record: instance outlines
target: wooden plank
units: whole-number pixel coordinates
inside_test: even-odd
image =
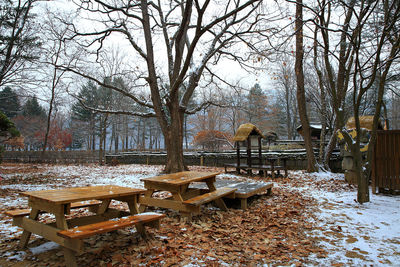
[[[194,182],[201,181],[205,179],[214,177],[219,174],[221,173],[218,172],[196,172],[188,171],[184,172],[181,172],[170,174],[141,179],[144,182],[146,187],[146,182],[150,182],[153,184],[176,185],[181,185],[188,184]]]
[[[225,188],[220,188],[214,191],[201,195],[195,197],[187,200],[183,201],[184,204],[198,206],[215,200],[227,195],[234,193],[237,190],[233,188],[223,187]]]
[[[392,130],[387,131],[377,131],[377,137],[376,144],[374,148],[374,159],[372,163],[373,179],[373,191],[377,192],[376,191],[377,187],[381,193],[383,189],[393,190],[397,190],[400,186],[400,158],[398,152],[400,148],[400,131]]]
[[[80,240],[68,240],[56,234],[61,230],[51,225],[44,224],[35,220],[31,219],[27,217],[15,217],[14,220],[14,225],[18,226],[30,232],[41,236],[46,239],[54,242],[64,247],[70,248],[78,252],[83,251],[83,242]]]
[[[232,164],[224,164],[224,166],[229,167],[235,168],[239,167],[242,169],[251,169],[268,170],[285,170],[285,166],[279,165],[256,165],[248,166],[247,164],[243,164],[239,166],[238,166],[234,163]]]
[[[19,247],[23,248],[24,247],[28,244],[32,231],[31,231],[27,229],[23,228],[24,229],[20,239]],[[39,214],[39,210],[35,208],[33,208],[30,213],[29,218],[30,220],[37,221]],[[14,220],[17,218],[25,218],[23,217],[16,217],[13,219],[13,223],[15,224],[19,222]]]
[[[371,170],[371,181],[372,193],[375,194],[376,194],[376,145],[378,140],[378,136],[377,134],[376,138],[372,153]]]
[[[165,191],[174,192],[178,192],[179,190],[180,185],[170,184],[164,184],[152,181],[144,181],[144,185],[147,190],[152,189],[150,190]]]
[[[185,200],[192,198],[201,194],[202,194],[200,189],[196,188],[189,188],[183,195],[182,193],[182,198]]]
[[[238,181],[221,179],[217,179],[215,183],[214,183],[217,188],[226,187],[232,188],[236,188],[235,194],[234,198],[247,198],[271,189],[273,187],[273,183],[258,182]],[[192,184],[191,187],[201,189],[201,194],[211,192],[207,190],[205,184],[198,184]],[[229,195],[224,197],[229,199]]]
[[[394,150],[398,153],[394,153],[394,157],[395,173],[395,184],[396,190],[400,189],[400,157],[398,152],[400,149],[400,134],[397,133],[395,136],[396,138],[396,142],[394,146]]]
[[[106,221],[111,219],[123,217],[133,215],[129,212],[111,208],[109,208],[105,213],[88,216],[79,217],[71,219],[67,221],[69,228],[95,223]]]
[[[101,203],[101,201],[93,200],[91,201],[76,202],[71,204],[71,209],[84,208],[88,207],[97,206]],[[12,217],[21,216],[27,216],[30,214],[31,210],[32,209],[16,209],[18,210],[14,210],[6,211],[5,214]],[[46,212],[45,211],[41,211],[38,213],[42,214]]]
[[[148,197],[140,197],[139,199],[139,203],[142,204],[149,206],[159,207],[163,208],[172,209],[178,211],[199,213],[200,211],[199,207],[196,207],[188,206],[179,201],[164,199],[160,199]]]
[[[73,239],[81,239],[89,237],[93,235],[104,233],[127,227],[138,224],[143,224],[147,222],[151,222],[156,220],[160,220],[161,218],[165,217],[165,214],[159,214],[151,213],[153,214],[147,213],[149,214],[141,214],[120,218],[117,220],[111,220],[97,223],[60,231],[56,234],[62,237]]]
[[[43,211],[55,214],[60,213],[67,213],[67,212],[70,208],[70,203],[62,204],[51,203],[47,201],[40,199],[33,198],[29,198],[28,201],[28,206],[32,207],[32,209],[35,208],[40,209],[38,210]]]
[[[235,197],[238,198],[248,198],[255,195],[263,192],[267,190],[269,194],[271,189],[273,186],[272,182],[267,184],[263,185],[249,191],[245,193],[237,192],[236,190],[235,195]]]
[[[49,190],[37,191],[25,192],[19,193],[23,196],[27,196],[32,200],[37,199],[57,204],[64,204],[81,201],[96,199],[100,200],[103,199],[112,199],[120,197],[132,195],[142,194],[146,191],[143,189],[131,188],[112,185],[106,185],[104,186],[80,187],[73,188],[69,188],[57,190]]]

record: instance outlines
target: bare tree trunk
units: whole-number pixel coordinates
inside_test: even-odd
[[[43,149],[41,155],[42,159],[43,158],[47,147],[48,139],[51,123],[51,117],[53,109],[54,102],[55,96],[55,88],[52,88],[51,98],[49,106],[49,111],[47,116],[47,120],[46,131],[44,141]]]
[[[124,116],[124,127],[125,143],[124,150],[127,151],[128,151],[129,133],[129,121],[127,116]]]
[[[184,126],[185,142],[185,147],[187,151],[188,149],[188,144],[187,129],[187,116],[185,116],[184,121]]]
[[[313,172],[317,171],[315,158],[313,148],[312,149],[311,133],[307,113],[305,95],[304,81],[303,62],[304,51],[303,48],[303,29],[302,0],[296,0],[296,23],[295,21],[296,28],[296,53],[295,70],[296,74],[297,94],[298,107],[299,111],[299,116],[301,121],[303,132],[303,138],[304,138],[308,161],[307,164],[307,172]]]
[[[286,107],[286,117],[287,131],[288,139],[291,140],[293,139],[292,120],[290,110],[290,105],[289,101],[290,97],[290,90],[288,85],[285,85],[285,89]]]
[[[107,124],[108,114],[104,114],[104,119],[101,119],[100,117],[100,131],[99,150],[99,163],[100,165],[104,165],[104,160],[105,152],[104,154],[105,143],[107,131]]]
[[[141,149],[144,150],[146,149],[146,138],[145,140],[146,134],[146,119],[144,119],[143,122],[142,134],[141,145]]]
[[[183,125],[184,113],[179,111],[178,107],[174,108],[173,106],[170,111],[171,119],[171,123],[168,129],[163,129],[165,138],[165,144],[167,152],[167,160],[165,170],[165,172],[169,173],[180,172],[178,171],[188,170],[184,163],[183,150]]]
[[[319,67],[318,64],[317,58],[318,58],[317,35],[318,31],[318,27],[315,27],[314,38],[314,57],[313,59],[314,67],[316,71],[318,78],[318,82],[320,91],[321,111],[321,129],[320,138],[319,159],[319,163],[321,166],[325,162],[324,159],[325,154],[324,153],[325,148],[326,122],[327,109],[326,106],[326,93],[325,88],[323,82],[323,77],[322,72]],[[329,169],[329,166],[323,166],[328,169]]]

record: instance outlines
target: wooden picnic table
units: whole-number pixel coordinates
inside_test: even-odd
[[[138,213],[138,197],[146,190],[112,185],[106,185],[102,186],[98,186],[71,188],[56,190],[50,190],[26,192],[21,193],[22,196],[28,197],[28,203],[31,208],[29,216],[17,216],[16,211],[13,215],[10,211],[9,215],[14,217],[13,224],[22,227],[24,230],[19,243],[22,247],[26,246],[32,233],[39,235],[62,246],[67,266],[76,266],[75,252],[81,252],[83,248],[83,241],[80,239],[95,233],[100,233],[121,228],[115,218],[119,218],[123,219],[124,226],[131,226],[126,224],[133,221],[123,216],[133,215]],[[71,207],[74,207],[73,203],[80,201],[89,201],[91,200],[99,200],[95,215],[86,216],[67,220],[65,215],[70,214]],[[38,215],[43,212],[50,213],[55,215],[55,223],[49,224],[42,223],[38,219]],[[129,207],[129,212],[109,207],[112,200],[122,201],[127,203]],[[80,229],[82,226],[92,231],[84,236],[71,236],[71,233],[77,235],[84,230],[74,231],[70,229]],[[143,231],[142,225],[136,225],[138,232]],[[104,229],[99,229],[101,224]],[[112,226],[109,222],[112,221]],[[60,236],[60,231],[63,232]]]
[[[138,199],[141,206],[142,212],[145,208],[145,206],[152,206],[171,209],[179,211],[182,215],[190,217],[192,213],[196,214],[200,212],[200,205],[213,201],[214,201],[219,208],[223,210],[228,210],[222,198],[223,196],[232,195],[236,189],[228,188],[225,187],[217,189],[214,183],[219,172],[200,172],[186,171],[143,179],[142,180],[146,189],[145,194]],[[209,189],[209,193],[202,194],[200,190],[196,188],[189,188],[189,184],[196,183],[205,183]],[[156,191],[167,191],[173,194],[171,198],[164,199],[152,197]]]

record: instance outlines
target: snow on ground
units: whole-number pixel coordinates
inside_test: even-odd
[[[345,185],[343,174],[323,173],[307,174],[303,172],[290,172],[289,178],[293,182],[285,183],[274,182],[274,186],[285,188],[289,190],[297,190],[316,199],[319,204],[314,220],[315,226],[309,236],[327,250],[326,258],[316,258],[311,260],[321,265],[341,264],[354,266],[363,265],[386,266],[394,266],[400,263],[400,196],[371,195],[371,202],[361,205],[355,201],[357,193],[355,188]],[[42,175],[55,177],[50,183],[37,184],[28,182],[19,184],[5,183],[0,183],[0,190],[12,190],[21,191],[51,189],[68,186],[81,186],[111,184],[143,188],[143,184],[139,179],[159,175],[162,170],[162,166],[122,165],[113,167],[92,165],[80,166],[52,165],[39,165],[45,171],[39,171]],[[10,218],[0,216],[0,239],[9,239],[19,235],[20,231],[17,227],[12,227]],[[0,197],[0,205],[4,211],[13,207],[26,207],[26,199],[10,196]],[[5,181],[16,176],[29,179],[30,173],[1,174]],[[8,255],[4,254],[0,256],[12,259],[23,259],[25,254],[18,252]],[[36,249],[35,253],[55,248],[55,244],[45,243],[42,247]],[[222,174],[220,178],[233,179],[242,179],[242,177]],[[8,171],[13,168],[7,166]]]
[[[380,266],[399,266],[400,258],[400,196],[380,195],[375,195],[370,192],[370,202],[362,204],[356,203],[357,193],[356,189],[345,191],[341,190],[334,192],[329,192],[308,185],[296,189],[309,194],[313,197],[318,200],[320,212],[316,214],[318,227],[313,230],[312,235],[320,240],[321,246],[325,247],[328,252],[327,257],[323,259],[316,259],[321,265],[330,265],[334,262],[355,266],[367,265]],[[344,180],[343,174],[323,173],[301,174],[309,177],[314,181],[323,180],[333,181],[334,180]]]

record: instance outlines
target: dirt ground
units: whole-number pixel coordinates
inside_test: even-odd
[[[297,266],[318,264],[318,259],[326,256],[329,252],[319,245],[321,239],[309,233],[319,227],[321,231],[328,230],[339,233],[341,229],[331,229],[329,225],[324,229],[317,225],[316,215],[319,209],[317,201],[306,193],[295,190],[299,185],[310,184],[326,191],[351,190],[355,189],[340,180],[314,181],[296,173],[291,173],[287,178],[279,177],[274,179],[257,176],[246,177],[246,179],[274,182],[271,196],[261,195],[250,198],[248,210],[240,210],[240,202],[228,201],[229,211],[221,211],[210,204],[203,207],[200,215],[194,216],[191,222],[181,219],[178,213],[170,210],[158,209],[152,211],[163,212],[168,216],[162,220],[160,229],[148,229],[149,235],[148,241],[140,238],[133,228],[129,228],[110,233],[100,235],[85,240],[86,249],[84,253],[77,255],[78,266],[258,266],[266,264],[273,265],[293,265]],[[0,173],[4,178],[0,182],[0,219],[4,227],[11,227],[11,219],[2,214],[8,209],[26,207],[19,199],[18,194],[21,190],[17,185],[24,184],[51,189],[62,187],[76,186],[76,181],[83,178],[73,174],[58,175],[49,170],[49,165],[16,164],[1,164]],[[20,232],[5,234],[0,231],[0,266],[64,266],[63,253],[59,247],[45,249],[40,253],[34,253],[31,248],[47,246],[48,241],[33,235],[27,249],[17,248]],[[190,167],[191,170],[222,171],[222,168]],[[73,216],[80,216],[86,212],[82,208]],[[50,222],[53,218],[44,216],[40,219]],[[341,262],[329,262],[334,266],[342,266]],[[93,164],[86,168],[97,168]]]

